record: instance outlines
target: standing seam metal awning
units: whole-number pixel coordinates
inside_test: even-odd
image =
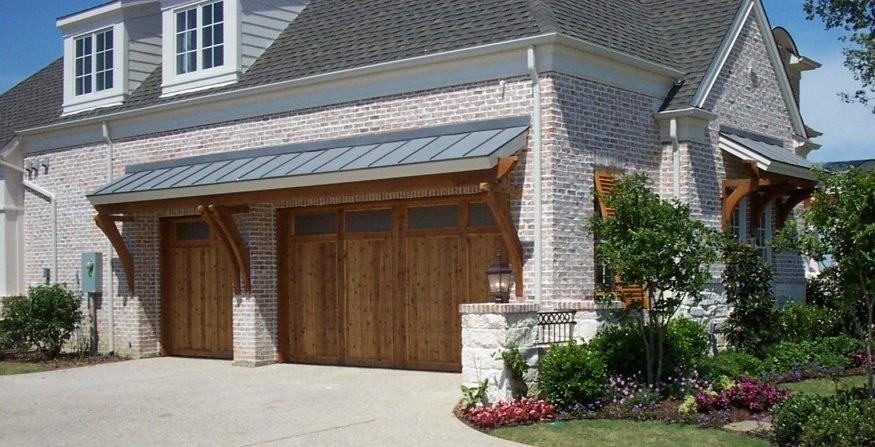
[[[758,168],[764,171],[815,181],[816,177],[812,171],[813,163],[781,146],[774,144],[729,132],[720,131],[720,148],[725,151],[745,161],[751,161],[756,163]]]
[[[511,155],[525,147],[529,122],[528,116],[508,118],[333,140],[267,147],[129,166],[125,175],[87,195],[92,204],[97,205],[310,186],[490,169],[496,165],[499,158]]]

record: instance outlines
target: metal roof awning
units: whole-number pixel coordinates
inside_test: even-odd
[[[123,176],[86,196],[93,205],[100,205],[303,187],[484,170],[495,167],[499,159],[514,154],[525,146],[529,124],[528,116],[466,123],[342,139],[266,147],[129,166]]]
[[[786,149],[780,145],[725,131],[721,131],[719,144],[721,149],[745,161],[750,161],[756,163],[757,168],[763,171],[808,180],[817,180],[813,170],[814,164],[802,157]]]

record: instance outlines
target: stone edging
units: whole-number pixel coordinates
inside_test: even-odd
[[[539,305],[534,303],[522,302],[498,304],[499,303],[482,303],[460,304],[459,309],[460,314],[502,314],[523,313],[545,311],[583,311],[616,310],[625,308],[622,302],[616,301],[604,304],[591,301],[558,301],[556,302],[550,302]]]

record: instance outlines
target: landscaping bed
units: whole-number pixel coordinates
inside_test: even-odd
[[[104,355],[86,356],[76,353],[62,354],[52,359],[46,359],[41,353],[35,352],[28,353],[0,353],[0,375],[8,375],[38,372],[71,368],[116,362],[126,360],[125,358],[113,355]]]

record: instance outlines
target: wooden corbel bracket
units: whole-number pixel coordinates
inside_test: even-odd
[[[245,212],[245,209],[232,208],[210,204],[198,206],[198,211],[204,220],[215,234],[217,234],[230,260],[233,267],[235,278],[233,285],[235,293],[239,294],[241,290],[245,293],[251,293],[250,261],[248,252],[244,246],[238,230],[233,219],[233,214]]]
[[[121,220],[120,216],[115,216],[101,212],[98,212],[94,217],[95,223],[101,230],[108,239],[116,252],[122,265],[124,271],[129,294],[133,296],[135,293],[135,275],[133,259],[117,227],[116,221],[130,220],[127,217]]]
[[[515,284],[515,292],[518,297],[522,297],[524,290],[522,256],[522,248],[516,228],[513,222],[513,219],[509,209],[509,198],[506,192],[502,188],[497,185],[483,182],[480,186],[481,191],[485,194],[485,199],[493,214],[497,222],[506,248],[514,276]]]

